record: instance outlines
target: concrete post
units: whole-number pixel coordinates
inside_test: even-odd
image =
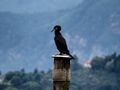
[[[53,90],[69,90],[70,78],[70,60],[71,60],[70,56],[66,55],[53,55],[54,60],[54,64],[53,77]]]

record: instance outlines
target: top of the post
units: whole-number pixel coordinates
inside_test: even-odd
[[[67,59],[71,59],[71,57],[69,55],[65,54],[59,55],[61,54],[55,54],[57,55],[52,55],[52,58],[62,58]]]

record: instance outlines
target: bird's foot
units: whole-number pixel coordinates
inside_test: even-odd
[[[59,53],[59,55],[64,55],[64,53]]]

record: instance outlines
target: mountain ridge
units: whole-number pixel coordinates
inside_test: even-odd
[[[35,68],[48,70],[51,66],[52,68],[52,61],[48,60],[51,59],[51,55],[58,51],[56,49],[53,40],[53,33],[50,32],[51,30],[55,24],[60,24],[62,27],[62,33],[66,39],[71,53],[75,54],[80,58],[79,62],[83,63],[85,59],[90,59],[94,56],[99,55],[103,55],[111,53],[116,52],[120,53],[120,49],[119,51],[120,45],[120,37],[119,39],[120,31],[120,19],[119,0],[113,1],[103,1],[89,0],[89,2],[83,2],[85,3],[79,5],[75,8],[70,10],[61,11],[49,13],[25,14],[17,14],[9,12],[0,12],[0,61],[1,61],[0,65],[0,69],[5,72],[10,70],[14,70],[24,68],[28,70],[29,71],[33,70]]]

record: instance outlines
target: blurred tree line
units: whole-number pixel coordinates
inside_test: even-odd
[[[97,57],[99,56],[94,57],[91,61],[91,68],[88,68],[78,62],[79,59],[78,59],[76,55],[76,60],[75,60],[71,62],[72,76],[71,81],[70,90],[120,90],[120,55],[118,55],[115,53],[112,54],[107,56],[101,57]],[[26,73],[24,69],[22,69],[19,71],[9,72],[4,75],[4,79],[0,84],[0,90],[52,90],[53,83],[52,82],[52,71],[50,70],[46,72],[44,71],[38,71],[38,69],[36,69],[32,72],[28,73]],[[1,72],[0,75],[1,76],[2,76]]]

